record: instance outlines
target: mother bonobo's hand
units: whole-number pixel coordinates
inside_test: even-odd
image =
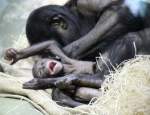
[[[6,60],[11,61],[11,65],[15,63],[19,60],[19,53],[16,49],[12,48],[10,48],[6,50],[4,57]]]

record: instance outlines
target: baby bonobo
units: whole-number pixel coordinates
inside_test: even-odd
[[[23,88],[32,89],[41,89],[52,88],[56,88],[58,89],[54,90],[52,96],[54,100],[58,100],[65,105],[67,105],[73,107],[81,105],[82,103],[73,100],[76,100],[84,102],[89,102],[91,98],[99,95],[99,93],[97,89],[100,88],[102,81],[96,74],[92,75],[96,72],[94,71],[96,66],[95,62],[87,61],[78,61],[74,59],[71,59],[65,55],[60,50],[54,42],[50,41],[46,41],[29,47],[22,50],[18,51],[12,48],[8,49],[5,54],[5,58],[12,61],[12,65],[21,59],[29,57],[29,56],[38,55],[39,52],[44,51],[47,49],[51,51],[51,53],[56,55],[59,56],[61,61],[58,61],[55,59],[44,58],[35,63],[33,69],[33,74],[34,78],[30,81],[23,84]],[[57,91],[59,90],[65,90],[65,93],[62,93],[62,91]],[[61,94],[61,98],[59,98],[60,96]],[[65,98],[65,103],[64,101]]]
[[[35,82],[35,80],[30,82],[25,84],[24,87],[25,88],[37,89],[41,89],[50,88],[51,81],[52,82],[59,82],[65,80],[63,79],[73,78],[73,76],[77,79],[75,83],[77,84],[75,85],[81,86],[99,88],[101,84],[101,79],[98,79],[96,76],[98,75],[90,76],[95,73],[96,66],[95,62],[87,61],[81,61],[69,58],[70,57],[67,57],[55,43],[56,42],[50,41],[47,41],[40,43],[18,51],[15,49],[11,48],[6,51],[5,55],[5,59],[10,60],[13,62],[10,64],[13,64],[20,60],[34,55],[38,55],[39,53],[43,51],[44,52],[45,50],[50,52],[52,54],[60,57],[61,63],[58,64],[56,62],[58,61],[44,61],[40,64],[36,64],[40,67],[43,64],[45,68],[49,66],[51,67],[51,74],[53,74],[53,72],[56,74],[55,72],[60,70],[63,68],[64,75],[71,74],[75,74],[68,77],[54,78],[40,79],[35,79],[39,82]],[[59,70],[55,69],[55,67],[58,67],[57,65],[60,67]],[[44,71],[44,72],[48,70],[50,68],[48,68],[41,71]],[[63,66],[62,68],[61,66],[63,62]],[[89,75],[89,76],[84,77],[86,76],[84,75]],[[34,73],[34,77],[36,77],[35,75]],[[47,75],[46,73],[43,74]],[[44,76],[39,75],[42,77]],[[56,73],[58,74],[60,72]],[[39,71],[38,69],[37,71]],[[41,73],[43,72],[39,72]],[[46,75],[45,77],[47,77]]]
[[[79,102],[89,102],[93,97],[97,97],[100,96],[100,91],[97,91],[99,90],[95,88],[81,87],[76,87],[73,83],[72,85],[73,80],[77,85],[77,81],[79,83],[76,78],[76,77],[72,75],[72,77],[68,76],[65,77],[67,78],[63,80],[62,81],[63,83],[66,79],[65,83],[66,82],[64,86],[64,83],[61,85],[56,82],[53,83],[53,80],[50,85],[52,86],[50,87],[57,87],[57,89],[53,90],[52,96],[55,101],[55,98],[58,98],[58,96],[57,94],[61,92],[57,90],[60,90],[65,91],[65,93],[68,95],[63,94],[58,94],[61,95],[60,101],[61,100],[66,99],[65,105],[72,106],[72,107],[77,106],[83,104]],[[86,70],[79,73],[76,71],[74,71],[70,64],[66,64],[62,63],[61,62],[54,59],[42,59],[38,61],[34,64],[33,69],[34,70],[32,70],[34,78],[43,78],[44,81],[44,78],[53,78],[73,73],[79,74],[84,73],[84,74],[87,73],[91,74],[94,73],[90,70],[88,71]],[[26,88],[28,87],[31,81],[30,81],[23,85],[26,87]],[[65,96],[70,95],[71,95],[72,98],[67,97]],[[62,105],[62,101],[58,103]],[[54,79],[53,79],[54,81],[56,80]],[[87,84],[88,86],[88,81]],[[27,84],[27,87],[26,86],[26,84]],[[71,99],[73,98],[74,100]],[[76,100],[78,101],[73,101]],[[35,86],[34,84],[33,86]],[[69,98],[69,100],[67,99]]]

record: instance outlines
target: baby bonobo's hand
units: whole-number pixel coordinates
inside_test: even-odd
[[[78,75],[72,74],[68,75],[67,75],[63,77],[59,77],[61,78],[55,82],[55,86],[60,89],[63,89],[74,90],[75,88],[74,84],[73,86],[74,81],[75,83],[78,77],[76,76]]]
[[[40,83],[39,79],[33,79],[29,81],[24,83],[23,86],[24,89],[39,89]]]
[[[51,88],[55,86],[54,83],[55,85],[55,80],[49,80],[49,81],[48,83],[46,77],[45,79],[43,78],[44,79],[39,78],[35,78],[29,81],[24,83],[23,86],[24,89],[32,89],[36,90],[41,89]]]
[[[10,48],[6,50],[4,57],[6,60],[11,61],[11,65],[17,62],[18,60],[19,54],[17,50],[13,48]]]

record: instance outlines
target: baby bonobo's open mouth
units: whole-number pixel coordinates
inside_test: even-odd
[[[48,68],[50,75],[55,75],[62,71],[63,67],[63,66],[59,61],[53,60],[49,60],[48,63]]]
[[[49,67],[53,72],[55,65],[56,67],[56,62],[52,62],[50,64],[49,62]]]

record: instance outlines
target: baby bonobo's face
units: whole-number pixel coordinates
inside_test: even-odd
[[[60,62],[56,60],[52,59],[43,59],[39,61],[34,65],[33,69],[33,73],[34,77],[42,78],[49,77],[53,77],[61,72],[63,68],[63,64]]]

